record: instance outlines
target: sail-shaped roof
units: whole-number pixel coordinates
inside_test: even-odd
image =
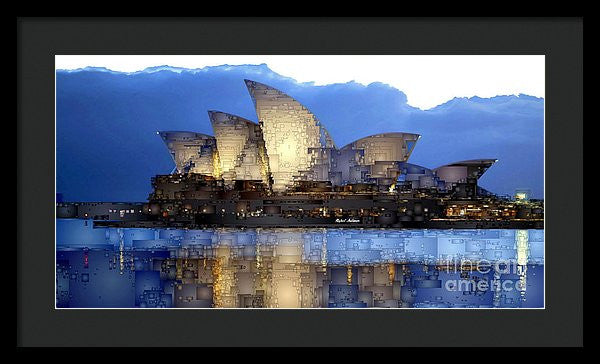
[[[321,148],[336,148],[330,135],[321,123],[310,110],[296,100],[285,93],[273,87],[255,81],[245,80],[246,85],[254,103],[262,131],[270,166],[270,171],[273,178],[273,191],[283,191],[304,173],[311,170],[316,162],[312,151]]]
[[[439,178],[444,180],[448,183],[460,182],[465,180],[468,178],[474,178],[479,179],[498,159],[476,159],[470,160],[460,161],[441,166],[434,169],[433,170]]]
[[[214,160],[217,152],[216,141],[214,137],[206,134],[186,131],[158,131],[157,133],[165,143],[175,163],[176,173],[182,173],[189,172],[200,173],[208,175],[214,175]]]

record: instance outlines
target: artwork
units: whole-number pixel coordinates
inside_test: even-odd
[[[544,56],[56,56],[56,308],[249,309],[379,309],[460,308],[465,309],[544,308]]]

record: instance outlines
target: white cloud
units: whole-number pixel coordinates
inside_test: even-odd
[[[545,97],[545,57],[541,55],[408,55],[318,55],[191,55],[183,56],[161,55],[56,55],[56,69],[74,69],[88,67],[105,67],[114,71],[133,72],[150,67],[164,65],[186,68],[198,68],[227,64],[232,65],[265,63],[274,71],[284,76],[291,77],[300,82],[313,82],[317,85],[354,81],[366,85],[373,82],[381,82],[386,83],[406,93],[410,105],[424,109],[434,107],[455,97],[469,97],[473,96],[488,97],[521,93],[539,97]]]

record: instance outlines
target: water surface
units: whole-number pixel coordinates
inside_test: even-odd
[[[544,230],[412,230],[390,229],[217,229],[206,230],[93,228],[92,221],[60,218],[57,222],[56,251],[57,274],[56,306],[63,308],[95,308],[106,307],[129,308],[380,308],[544,308]]]

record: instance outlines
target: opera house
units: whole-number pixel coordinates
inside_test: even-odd
[[[95,226],[121,227],[200,228],[231,227],[239,228],[274,227],[437,228],[543,228],[543,203],[521,199],[517,201],[497,196],[478,186],[476,181],[497,161],[493,159],[475,159],[429,168],[407,162],[421,135],[404,132],[388,132],[364,137],[339,148],[324,126],[311,111],[289,95],[272,87],[254,81],[244,80],[258,115],[258,123],[220,111],[207,111],[215,135],[209,135],[187,131],[158,131],[175,163],[172,174],[154,176],[151,181],[153,189],[147,202],[125,203],[65,203],[57,205],[57,218],[93,219]]]
[[[449,190],[456,184],[478,179],[497,160],[491,159],[478,159],[457,162],[431,169],[407,162],[420,137],[418,134],[401,132],[383,133],[364,137],[341,147],[337,147],[329,132],[311,111],[292,97],[277,89],[255,81],[244,80],[255,107],[259,122],[258,124],[241,117],[218,111],[208,111],[215,136],[192,132],[174,131],[159,132],[175,162],[174,173],[196,173],[222,179],[226,186],[232,186],[235,180],[262,181],[272,191],[278,193],[289,191],[303,181],[327,182],[334,186],[365,184],[376,185],[381,192],[402,187],[411,189],[430,188]]]

